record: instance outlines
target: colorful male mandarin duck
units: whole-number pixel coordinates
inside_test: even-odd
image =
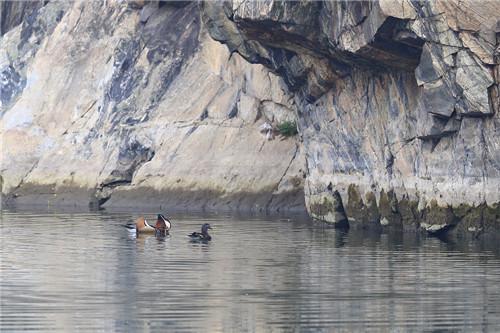
[[[153,226],[149,224],[143,216],[139,217],[134,224],[127,224],[125,227],[131,231],[135,231],[137,234],[144,233],[149,233],[154,234],[160,236],[166,236],[171,228],[171,222],[161,214],[158,214],[156,224]]]
[[[210,235],[208,233],[208,229],[212,229],[212,227],[207,223],[206,223],[202,225],[201,229],[201,233],[195,232],[192,233],[188,235],[193,241],[209,241],[212,239]]]

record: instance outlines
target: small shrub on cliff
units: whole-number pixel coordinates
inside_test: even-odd
[[[284,122],[277,125],[278,130],[280,134],[286,137],[288,137],[293,136],[298,134],[297,126],[295,121],[284,121]]]

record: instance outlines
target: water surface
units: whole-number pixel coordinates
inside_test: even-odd
[[[498,244],[476,240],[448,243],[436,239],[405,234],[380,234],[338,231],[299,217],[289,219],[222,216],[193,216],[172,214],[173,226],[172,235],[161,240],[149,235],[136,237],[121,226],[138,216],[128,213],[41,213],[3,211],[0,224],[0,331],[123,332],[251,332],[424,331],[472,331],[491,332],[500,331],[500,258]],[[185,235],[198,229],[204,221],[215,226],[211,243],[191,243]]]

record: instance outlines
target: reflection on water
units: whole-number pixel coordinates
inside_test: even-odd
[[[374,234],[337,231],[299,218],[290,220],[223,217],[218,216],[200,217],[173,215],[172,235],[162,238],[130,234],[122,225],[137,217],[126,213],[68,213],[60,214],[4,212],[0,224],[1,277],[0,288],[0,331],[36,330],[40,331],[175,332],[237,332],[426,331],[500,331],[500,257],[497,243],[481,242],[477,240],[454,243],[406,234]],[[205,221],[214,226],[212,243],[191,243],[186,234],[198,230]]]

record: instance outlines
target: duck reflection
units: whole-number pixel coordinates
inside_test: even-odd
[[[335,232],[335,246],[336,248],[340,248],[345,246],[347,242],[348,232],[348,230],[338,229],[336,229]]]
[[[165,235],[161,234],[150,235],[152,234],[143,235],[129,234],[128,236],[129,240],[131,240],[135,241],[137,249],[142,250],[143,250],[152,246],[155,244],[165,244],[167,240],[171,238],[170,234]]]

